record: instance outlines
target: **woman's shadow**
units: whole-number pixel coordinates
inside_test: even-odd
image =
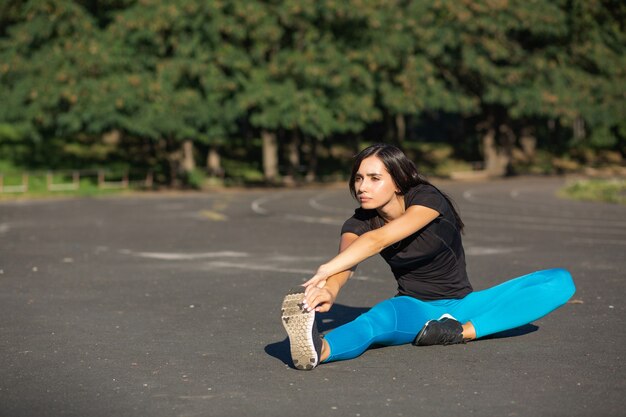
[[[334,304],[330,312],[322,313],[317,313],[316,318],[319,332],[324,333],[354,320],[362,314],[370,310],[370,307],[352,307],[340,304]],[[282,341],[269,344],[265,347],[265,352],[269,355],[274,357],[280,360],[288,366],[292,366],[290,351],[289,339],[286,338]],[[521,336],[538,330],[538,326],[531,324],[527,324],[522,326],[490,335],[479,339],[481,340],[505,338]]]
[[[316,314],[316,319],[319,333],[324,333],[338,327],[348,323],[354,320],[362,314],[370,310],[370,307],[352,307],[340,304],[334,304],[329,312]],[[269,344],[265,348],[265,352],[269,355],[274,357],[282,361],[287,365],[291,366],[292,364],[290,353],[290,347],[288,338],[278,342]]]

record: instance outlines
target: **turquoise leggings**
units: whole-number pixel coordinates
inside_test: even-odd
[[[431,301],[423,301],[407,296],[399,296],[383,301],[353,321],[331,331],[324,337],[330,348],[330,356],[326,362],[355,358],[364,352],[371,344],[388,345],[397,345],[410,343],[428,320],[437,319],[446,312],[462,323],[471,322],[475,328],[478,338],[527,324],[544,316],[566,303],[576,290],[569,272],[563,269],[551,269],[536,272],[508,281],[488,289],[473,292],[462,299],[450,299]]]

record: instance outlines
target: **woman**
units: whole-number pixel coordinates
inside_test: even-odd
[[[339,255],[319,267],[315,275],[300,287],[293,290],[285,297],[282,307],[282,320],[289,336],[292,358],[296,368],[310,371],[320,363],[355,358],[373,344],[392,345],[412,343],[417,346],[463,343],[498,332],[518,327],[538,319],[564,304],[573,295],[575,288],[570,274],[562,269],[539,271],[481,291],[473,291],[467,275],[461,236],[464,225],[458,213],[448,197],[419,175],[415,166],[398,148],[385,144],[377,144],[363,150],[356,156],[349,184],[351,193],[361,205],[342,227]],[[338,293],[360,262],[379,252],[389,265],[398,283],[398,295],[380,303],[353,321],[331,331],[323,338],[318,334],[314,313],[329,311]]]

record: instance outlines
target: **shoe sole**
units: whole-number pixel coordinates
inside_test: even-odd
[[[303,370],[312,370],[318,363],[319,359],[313,341],[312,329],[315,322],[315,311],[308,312],[304,307],[304,288],[297,288],[291,290],[284,298],[281,311],[282,315],[282,322],[289,338],[291,354],[294,366],[298,369]]]
[[[423,346],[421,343],[423,338],[428,331],[429,329],[428,330],[430,323],[434,320],[430,320],[425,323],[425,324],[421,330],[419,331],[414,340],[412,343],[415,346]]]

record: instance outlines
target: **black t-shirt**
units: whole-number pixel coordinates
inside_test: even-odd
[[[404,197],[406,209],[412,205],[424,206],[435,210],[440,213],[438,217],[422,229],[399,242],[384,249],[380,254],[390,266],[398,284],[398,294],[410,296],[421,300],[460,299],[473,291],[467,275],[464,252],[461,236],[452,208],[441,192],[431,185],[421,184],[412,188]],[[353,216],[344,223],[341,233],[349,232],[360,235],[384,225],[383,220],[376,211],[357,208]]]

